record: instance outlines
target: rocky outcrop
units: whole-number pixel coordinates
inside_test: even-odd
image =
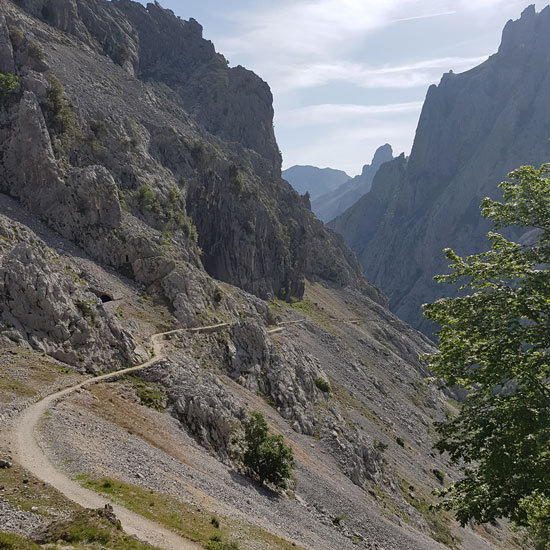
[[[159,383],[168,390],[168,401],[172,414],[177,417],[204,447],[215,450],[221,459],[228,462],[238,461],[243,420],[248,416],[249,408],[241,392],[232,391],[222,373],[253,394],[260,396],[286,420],[295,432],[308,436],[325,437],[328,446],[341,463],[344,473],[358,486],[364,486],[365,482],[377,479],[383,474],[383,457],[372,440],[346,421],[339,405],[329,400],[329,393],[321,389],[319,381],[330,379],[314,356],[288,341],[282,345],[274,346],[262,323],[248,319],[214,335],[183,338],[183,347],[188,350],[187,355],[156,366],[145,374],[147,380]],[[189,350],[193,350],[195,361],[189,361]]]
[[[385,163],[393,160],[393,152],[390,144],[385,144],[377,149],[370,165],[364,165],[361,174],[343,183],[335,189],[324,194],[312,201],[312,209],[319,218],[325,222],[329,222],[349,208],[363,196],[371,190],[373,180],[380,167]]]
[[[101,300],[91,291],[86,282],[62,259],[24,227],[0,215],[0,305],[1,317],[0,338],[28,344],[34,349],[45,352],[55,358],[78,368],[98,372],[105,368],[113,370],[122,366],[140,363],[147,357],[145,351],[138,347],[136,340],[119,322],[115,314],[104,308]]]
[[[374,180],[372,191],[329,225],[344,236],[361,261],[367,278],[388,294],[392,311],[406,321],[428,333],[434,329],[421,315],[421,306],[453,291],[449,286],[436,284],[432,279],[434,275],[445,272],[447,264],[441,250],[448,246],[461,255],[479,252],[489,247],[485,235],[490,226],[480,215],[479,206],[483,196],[499,197],[497,185],[513,169],[526,164],[540,165],[549,159],[548,127],[550,123],[550,108],[546,98],[550,87],[550,73],[547,60],[550,49],[550,7],[537,14],[532,6],[524,11],[520,19],[506,25],[498,53],[479,66],[462,74],[445,73],[439,85],[429,87],[409,161],[401,157],[382,167]]]

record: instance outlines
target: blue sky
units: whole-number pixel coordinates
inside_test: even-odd
[[[369,163],[376,148],[388,141],[396,154],[410,152],[420,111],[428,86],[439,81],[443,73],[452,69],[456,74],[475,66],[497,51],[502,30],[508,19],[517,19],[529,2],[525,0],[350,0],[161,0],[161,4],[183,18],[194,17],[204,26],[204,34],[229,61],[231,66],[242,65],[254,71],[269,83],[274,94],[275,130],[286,168],[298,163],[342,169],[353,175],[359,173],[363,164]],[[545,1],[536,4],[537,11],[544,7]]]

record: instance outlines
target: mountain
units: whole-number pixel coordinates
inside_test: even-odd
[[[351,550],[357,548],[407,550],[494,550],[512,545],[505,528],[461,528],[448,513],[431,509],[432,491],[458,476],[446,457],[435,455],[432,423],[453,416],[456,402],[426,380],[430,375],[418,356],[435,351],[432,342],[388,312],[386,295],[365,281],[353,253],[311,213],[309,202],[281,178],[281,158],[273,135],[271,91],[264,81],[242,67],[229,68],[195,20],[183,21],[157,3],[144,5],[128,0],[0,0],[0,521],[0,544],[15,549],[75,545],[83,549],[177,550],[230,547],[245,550]],[[270,429],[294,449],[294,470],[285,492],[259,484],[243,464],[243,424],[253,411],[261,411]]]
[[[446,271],[446,261],[441,251],[448,246],[462,255],[479,252],[489,247],[485,235],[491,226],[480,216],[480,201],[486,196],[498,198],[497,184],[506,178],[508,172],[522,165],[539,165],[549,160],[550,106],[547,99],[550,88],[550,6],[537,14],[533,5],[522,13],[520,20],[506,23],[498,52],[476,68],[461,74],[446,73],[438,86],[429,87],[419,122],[410,158],[399,157],[381,167],[374,180],[371,192],[329,225],[341,234],[360,260],[367,278],[389,295],[391,311],[415,327],[429,333],[434,329],[421,315],[421,304],[435,300],[452,291],[447,285],[437,285],[432,279],[434,275]]]
[[[343,171],[330,168],[320,168],[308,165],[304,166],[295,165],[282,172],[282,177],[291,184],[292,187],[300,194],[304,194],[308,192],[312,200],[324,194],[333,190],[349,180],[350,176]]]
[[[374,177],[381,165],[393,159],[393,152],[390,144],[385,144],[377,149],[370,165],[364,165],[361,175],[355,177],[344,183],[334,190],[328,192],[312,201],[312,209],[318,217],[324,222],[328,222],[337,216],[342,213],[356,202],[364,195],[370,191]]]

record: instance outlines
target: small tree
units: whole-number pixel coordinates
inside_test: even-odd
[[[292,449],[285,444],[282,435],[269,435],[267,423],[262,413],[254,411],[248,420],[244,422],[245,433],[244,437],[245,449],[243,461],[249,472],[263,484],[265,482],[273,484],[276,488],[285,488],[287,479],[291,476],[293,461]]]
[[[14,74],[8,73],[6,74],[0,73],[0,95],[4,96],[8,95],[12,93],[18,88],[19,84],[18,78]]]
[[[465,476],[443,493],[446,499],[443,505],[455,511],[462,525],[471,519],[487,523],[503,516],[544,535],[550,530],[550,266],[550,163],[537,169],[526,165],[508,175],[512,181],[502,183],[503,203],[484,198],[481,215],[494,221],[496,231],[505,227],[522,227],[532,231],[522,243],[511,242],[497,232],[489,233],[492,248],[484,253],[463,258],[446,249],[452,273],[435,278],[442,282],[463,283],[464,296],[442,299],[425,307],[425,316],[440,325],[438,352],[428,357],[429,366],[448,387],[456,385],[469,391],[459,414],[449,422],[435,425],[441,437],[436,445],[440,452],[448,452],[452,460],[461,466]]]

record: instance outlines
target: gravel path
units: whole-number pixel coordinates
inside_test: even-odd
[[[142,370],[161,360],[164,356],[161,340],[168,334],[173,334],[175,330],[168,333],[155,334],[152,338],[155,354],[155,358],[137,366],[87,380],[76,385],[53,394],[31,406],[23,413],[14,426],[12,438],[16,461],[38,478],[54,487],[69,499],[86,508],[102,508],[108,499],[84,488],[56,470],[37,442],[35,431],[42,417],[51,406],[76,390],[95,383],[111,380],[127,374]],[[115,503],[111,502],[115,512],[126,532],[152,544],[168,550],[199,550],[201,546],[186,540],[161,526]]]

